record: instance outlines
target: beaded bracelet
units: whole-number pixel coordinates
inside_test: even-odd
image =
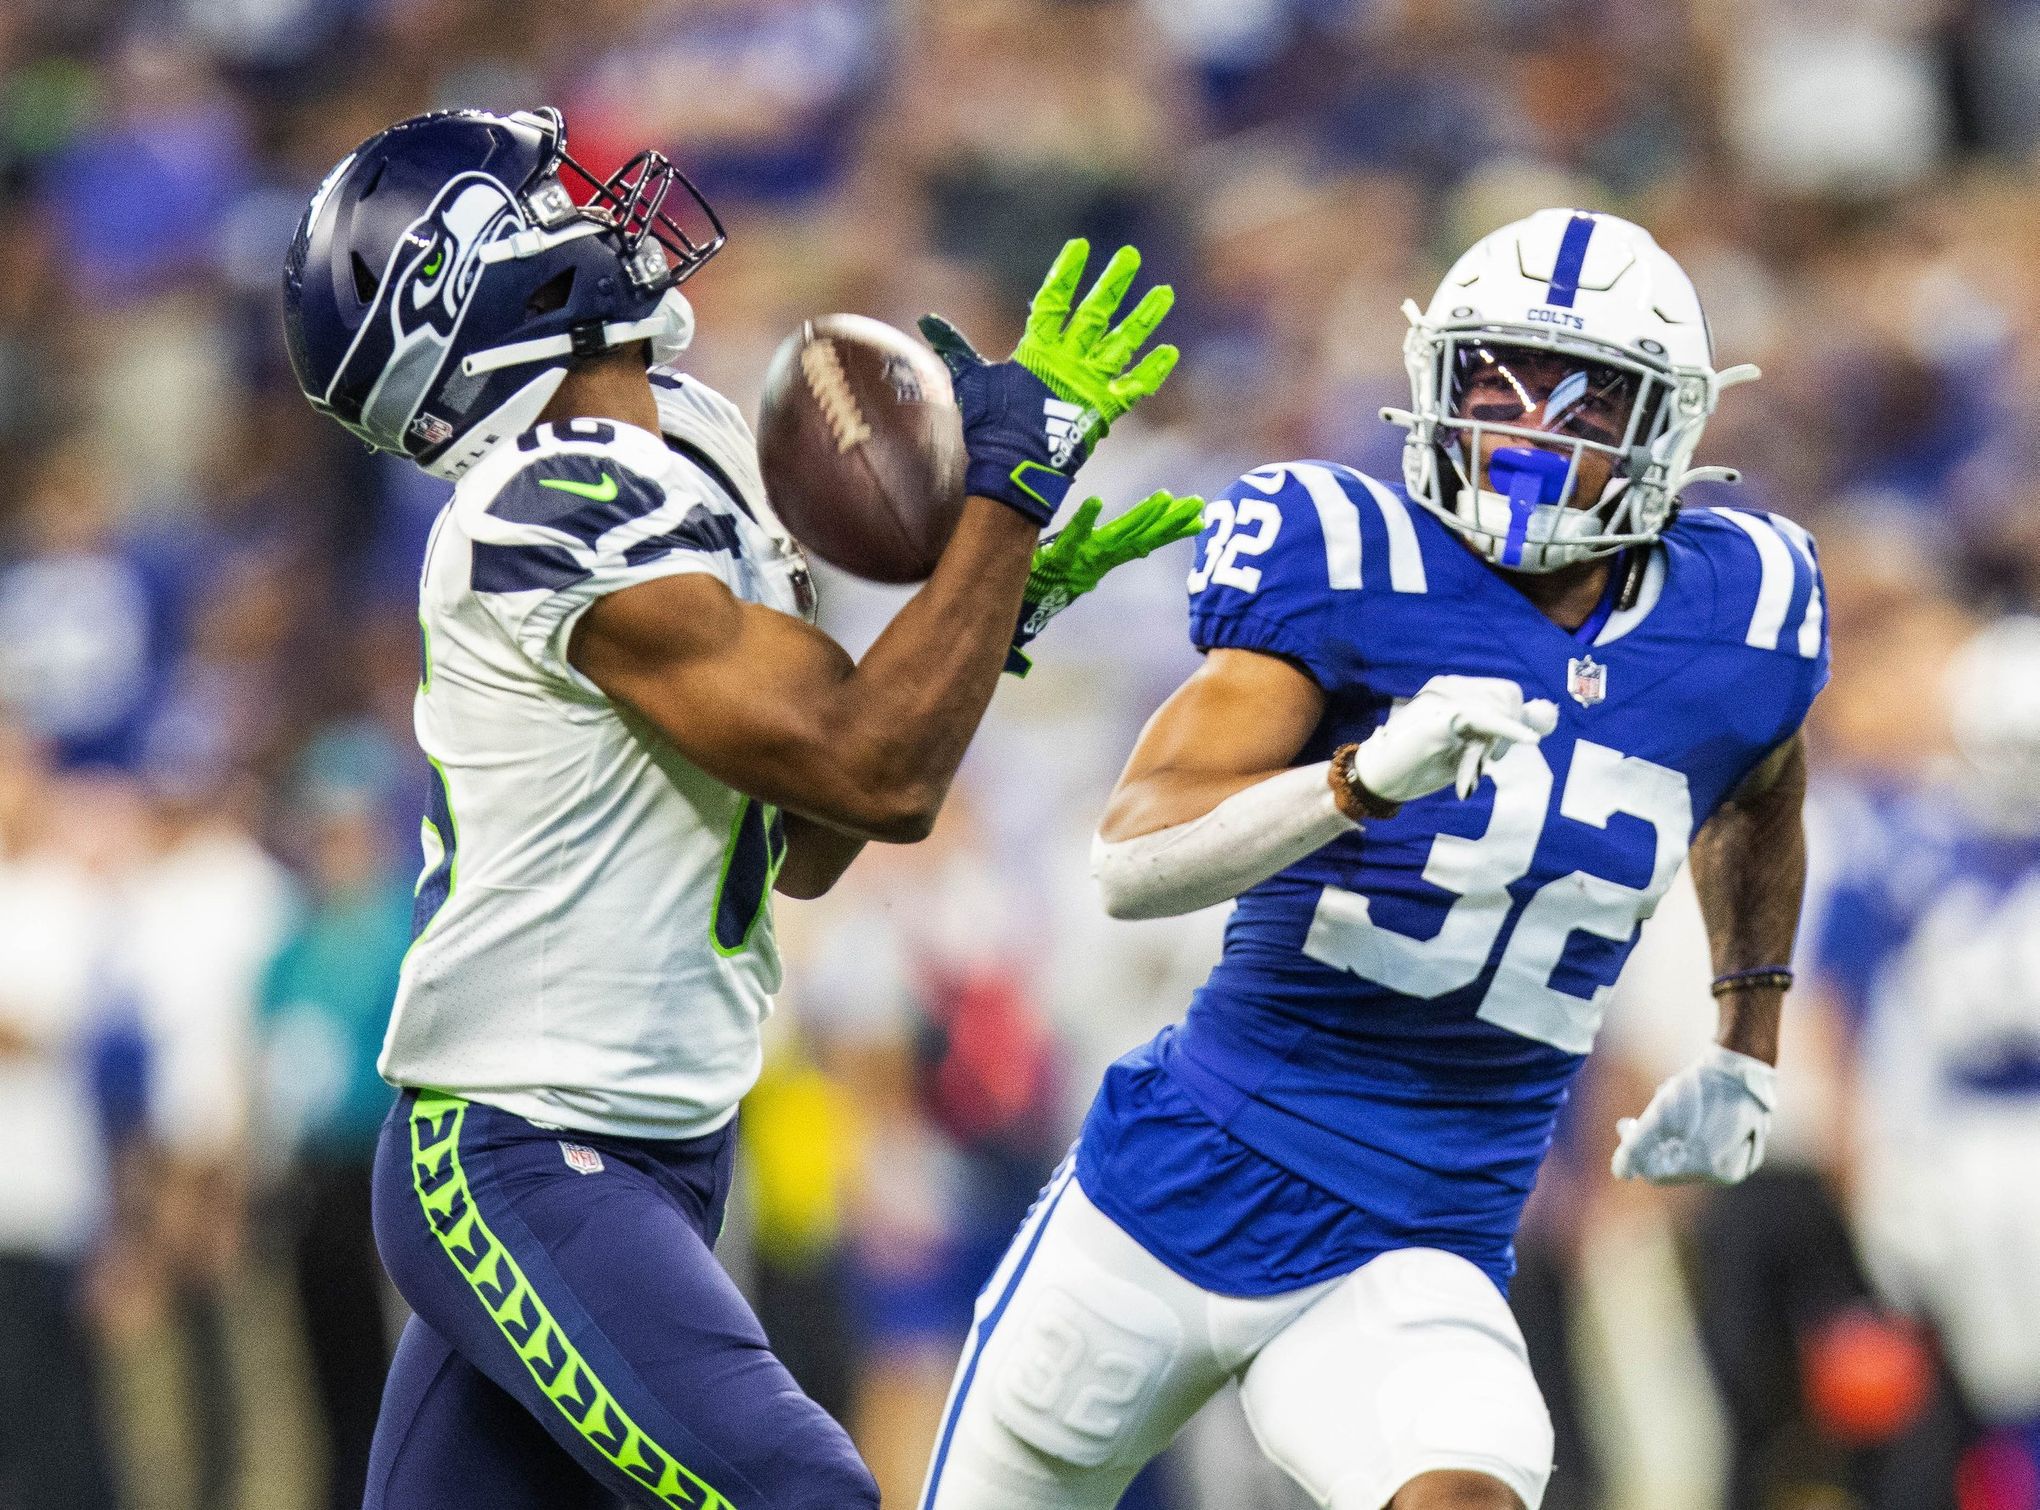
[[[1733,971],[1718,977],[1711,983],[1710,991],[1718,999],[1732,991],[1747,989],[1776,989],[1782,991],[1790,989],[1795,977],[1791,969],[1781,966],[1765,966]]]
[[[1367,819],[1392,819],[1399,813],[1401,804],[1376,797],[1359,782],[1354,766],[1354,757],[1359,745],[1348,743],[1336,749],[1330,759],[1328,777],[1336,804],[1342,814],[1357,825]]]

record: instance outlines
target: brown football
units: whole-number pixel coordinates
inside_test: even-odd
[[[947,369],[928,348],[882,322],[849,313],[810,318],[776,350],[765,378],[759,432],[760,461],[770,502],[794,537],[815,555],[856,576],[882,583],[918,583],[931,573],[961,514],[966,457],[960,418]]]

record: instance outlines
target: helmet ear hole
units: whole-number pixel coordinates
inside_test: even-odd
[[[351,263],[355,290],[361,303],[365,305],[373,303],[377,293],[378,279],[360,253],[356,251],[352,254]]]
[[[526,311],[530,316],[540,316],[556,312],[567,304],[571,298],[577,270],[570,265],[548,280],[532,293],[527,300]]]

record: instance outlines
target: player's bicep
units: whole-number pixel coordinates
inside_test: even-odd
[[[591,605],[577,622],[568,651],[572,665],[614,701],[640,716],[691,761],[716,778],[765,802],[803,812],[827,807],[832,776],[828,737],[829,705],[854,667],[848,655],[827,636],[791,616],[739,600],[715,578],[694,574],[662,578],[608,594]]]
[[[1324,716],[1325,694],[1308,674],[1280,656],[1239,649],[1215,649],[1202,665],[1159,709],[1141,733],[1098,829],[1107,840],[1119,841],[1195,819],[1241,788],[1292,766]]]
[[[1762,758],[1741,780],[1726,799],[1726,805],[1746,807],[1758,803],[1782,783],[1803,793],[1807,776],[1804,732],[1796,731]]]

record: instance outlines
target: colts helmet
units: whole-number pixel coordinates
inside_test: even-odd
[[[1643,228],[1611,215],[1549,208],[1489,234],[1458,259],[1425,309],[1403,304],[1411,326],[1404,348],[1413,406],[1382,413],[1405,430],[1404,480],[1410,497],[1462,534],[1487,560],[1518,571],[1547,571],[1653,539],[1668,524],[1681,489],[1698,478],[1735,480],[1729,469],[1691,466],[1701,434],[1724,388],[1759,376],[1754,365],[1715,370],[1710,337],[1693,283]],[[1605,455],[1611,467],[1608,483],[1589,506],[1572,508],[1585,458]]]
[[[295,375],[309,400],[375,449],[401,452],[438,477],[455,479],[498,441],[530,427],[556,391],[572,361],[641,340],[683,345],[693,320],[679,285],[724,245],[724,228],[698,190],[659,152],[643,151],[605,181],[567,155],[565,123],[556,109],[504,113],[440,111],[403,121],[371,138],[336,166],[314,194],[288,250],[284,282],[286,338]],[[675,187],[692,202],[690,233],[666,211]]]

